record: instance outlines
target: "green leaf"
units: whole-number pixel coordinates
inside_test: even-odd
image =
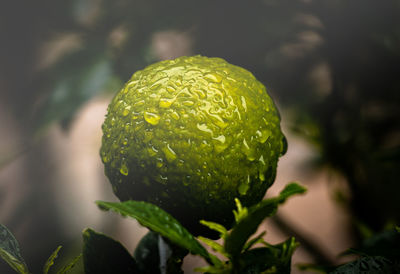
[[[218,252],[226,257],[230,256],[226,253],[223,246],[220,244],[210,239],[200,236],[198,236],[199,240],[211,247],[213,250]]]
[[[275,245],[266,244],[266,247],[259,248],[255,248],[247,251],[241,254],[239,264],[241,268],[241,273],[260,273],[265,271],[269,273],[278,273],[282,274],[287,273],[289,274],[291,270],[291,259],[294,252],[298,245],[298,244],[293,237],[279,244]]]
[[[398,262],[396,263],[384,257],[380,256],[369,256],[367,257],[363,257],[359,259],[346,264],[340,266],[330,273],[333,274],[345,274],[360,273],[377,274],[396,273],[400,273],[400,265]]]
[[[265,247],[259,248],[252,249],[243,253],[240,258],[241,272],[239,273],[260,273],[274,266],[276,262],[276,258],[275,258],[273,253],[270,248]]]
[[[84,269],[86,274],[96,274],[100,273],[104,274],[125,273],[140,273],[134,259],[124,247],[118,242],[103,234],[96,232],[91,229],[86,229],[83,233],[84,246],[83,247],[83,255]]]
[[[159,239],[159,234],[152,231],[149,231],[140,241],[136,248],[134,252],[134,257],[137,263],[139,269],[141,273],[146,274],[160,273],[160,260],[158,243]]]
[[[217,223],[203,220],[201,220],[200,223],[206,226],[212,230],[219,232],[222,239],[225,239],[228,233],[227,229],[222,225]]]
[[[235,198],[235,202],[236,204],[237,210],[233,210],[235,221],[237,223],[239,222],[246,217],[247,217],[248,213],[248,209],[246,207],[242,207],[241,203],[239,199]]]
[[[17,241],[11,232],[5,226],[0,224],[0,256],[17,272],[23,274],[29,273],[28,269],[25,262],[20,253],[19,245]]]
[[[156,232],[170,240],[171,242],[188,250],[194,254],[198,254],[210,262],[210,255],[202,245],[175,219],[169,214],[153,204],[140,201],[134,201],[130,200],[125,202],[117,203],[98,201],[96,202],[101,210],[112,210],[124,216],[128,216],[134,218],[142,225]]]
[[[300,244],[296,241],[294,237],[292,237],[287,240],[279,244],[273,245],[267,244],[267,245],[271,250],[273,252],[276,259],[275,264],[278,272],[276,273],[290,273],[291,267],[291,260],[294,252],[299,245]]]
[[[104,91],[109,84],[113,80],[112,75],[112,65],[110,60],[100,47],[93,50],[86,49],[67,56],[66,59],[55,67],[48,77],[55,80],[50,86],[43,88],[48,90],[48,95],[38,114],[38,120],[37,129],[40,130],[47,126],[50,122],[60,121],[67,125],[72,119],[77,111],[83,104],[96,95]]]
[[[160,273],[160,256],[160,247],[163,248],[160,244],[160,240],[164,241],[164,244],[168,246],[167,256],[169,255],[166,261],[166,269],[167,273],[183,273],[181,267],[183,262],[183,258],[188,254],[187,250],[173,244],[169,242],[159,234],[150,230],[141,240],[137,246],[134,253],[134,256],[141,274],[153,274]]]
[[[255,233],[258,227],[265,218],[274,215],[277,209],[278,205],[286,201],[286,199],[293,195],[298,194],[304,193],[306,189],[296,183],[292,183],[287,185],[277,198],[273,198],[267,199],[262,201],[248,210],[248,215],[237,223],[227,237],[224,245],[225,249],[233,258],[238,256],[244,248],[245,244],[251,235]]]
[[[282,190],[280,194],[277,198],[279,201],[279,203],[282,203],[286,201],[286,199],[294,195],[298,194],[302,194],[306,192],[306,188],[302,186],[297,183],[290,183]]]
[[[252,239],[247,242],[244,247],[244,251],[248,250],[249,249],[254,245],[258,243],[264,243],[264,241],[263,237],[265,236],[266,232],[267,231],[263,231],[263,232],[259,234],[259,235]]]
[[[59,274],[64,274],[66,273],[73,268],[82,257],[82,254],[79,254],[78,256],[73,259],[70,263],[65,266],[60,270],[56,273]]]
[[[47,274],[50,268],[54,263],[54,260],[57,258],[59,250],[63,247],[62,246],[58,246],[58,247],[51,255],[46,262],[43,269],[43,273],[46,274]]]

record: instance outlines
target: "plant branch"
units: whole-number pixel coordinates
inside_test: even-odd
[[[334,265],[335,263],[327,253],[316,242],[305,235],[297,229],[291,224],[281,216],[275,216],[271,219],[277,227],[284,233],[295,237],[298,242],[300,242],[301,246],[315,259],[317,264],[320,264],[328,266]]]

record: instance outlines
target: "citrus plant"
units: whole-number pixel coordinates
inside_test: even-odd
[[[278,159],[286,150],[286,142],[280,128],[280,119],[276,107],[263,86],[248,70],[229,64],[221,58],[193,57],[182,57],[153,64],[135,73],[111,102],[103,128],[104,135],[101,150],[101,157],[115,194],[123,201],[132,199],[146,201],[159,206],[174,216],[195,235],[207,232],[207,228],[198,223],[202,219],[217,221],[226,226],[231,227],[233,219],[231,213],[234,208],[234,200],[237,196],[245,206],[251,206],[260,201],[275,178]]]
[[[298,244],[293,237],[279,244],[273,245],[264,241],[265,232],[253,236],[264,219],[274,215],[279,205],[293,195],[305,193],[305,188],[295,183],[288,184],[277,197],[262,200],[275,178],[278,160],[287,150],[286,140],[280,128],[280,117],[277,109],[265,88],[249,71],[228,63],[221,58],[193,57],[182,57],[153,64],[136,73],[115,96],[109,106],[107,116],[102,128],[104,133],[100,152],[106,174],[110,181],[114,192],[121,202],[96,201],[99,208],[133,218],[150,230],[137,246],[134,254],[130,254],[122,244],[101,233],[88,228],[83,231],[83,263],[85,273],[183,273],[181,267],[185,256],[189,253],[202,257],[207,265],[195,271],[206,273],[290,273],[292,256]],[[400,235],[398,229],[373,239],[360,249],[351,250],[364,256],[353,262],[334,268],[329,268],[303,264],[303,268],[335,273],[357,273],[367,268],[375,273],[395,273],[399,268],[397,245]],[[23,274],[30,273],[20,252],[18,243],[10,231],[0,224],[0,256],[17,272]],[[54,263],[61,247],[58,247],[44,265],[43,273],[47,274]],[[79,255],[57,273],[66,273],[79,261]],[[209,246],[213,252],[209,252],[199,241]]]

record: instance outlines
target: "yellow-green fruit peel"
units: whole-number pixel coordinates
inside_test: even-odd
[[[232,222],[232,211],[235,207],[234,198],[239,198],[243,205],[250,206],[260,201],[275,177],[278,158],[285,153],[286,145],[285,138],[281,131],[279,113],[264,87],[248,70],[229,64],[224,59],[193,56],[159,62],[137,71],[113,99],[108,108],[108,112],[103,127],[101,157],[105,167],[105,172],[113,187],[114,192],[120,200],[142,200],[156,204],[174,216],[194,234],[208,235],[209,230],[198,222],[202,219],[218,222],[229,227]]]

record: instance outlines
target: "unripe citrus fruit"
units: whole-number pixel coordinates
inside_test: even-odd
[[[207,228],[199,224],[199,220],[215,221],[229,227],[232,222],[235,197],[239,198],[243,205],[250,206],[260,201],[275,177],[278,158],[285,153],[286,145],[285,138],[281,131],[279,113],[264,87],[248,70],[229,64],[224,59],[193,56],[159,62],[137,71],[113,99],[108,108],[108,113],[104,122],[101,155],[105,168],[105,172],[111,183],[116,196],[121,200],[142,200],[156,204],[174,216],[194,234],[209,235]]]

